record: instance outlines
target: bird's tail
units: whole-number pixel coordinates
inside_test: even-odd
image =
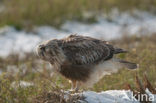
[[[139,66],[139,64],[134,63],[123,60],[119,59],[114,59],[118,62],[119,62],[121,67],[124,67],[130,69],[137,69]]]
[[[114,54],[125,53],[129,52],[125,50],[120,48],[114,48]]]

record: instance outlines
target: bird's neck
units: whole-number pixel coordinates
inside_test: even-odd
[[[63,52],[60,52],[56,54],[58,55],[54,57],[56,58],[52,58],[54,59],[50,61],[51,64],[54,68],[55,69],[58,71],[59,71],[62,64],[65,60],[65,54],[64,56]]]

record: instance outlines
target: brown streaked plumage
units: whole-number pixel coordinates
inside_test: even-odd
[[[51,64],[54,68],[55,71],[61,74],[73,82],[73,88],[77,88],[77,85],[85,86],[90,87],[105,75],[114,72],[116,72],[119,68],[126,67],[130,69],[134,69],[138,67],[135,63],[131,63],[126,61],[115,58],[114,55],[120,53],[125,53],[126,51],[122,49],[113,47],[112,45],[108,44],[108,42],[86,36],[75,35],[71,35],[67,37],[62,39],[55,39],[46,41],[40,44],[37,48],[37,53],[40,58],[51,63]]]

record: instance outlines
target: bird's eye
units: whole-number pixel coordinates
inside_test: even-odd
[[[45,51],[45,46],[43,45],[39,45],[39,47],[41,50]]]

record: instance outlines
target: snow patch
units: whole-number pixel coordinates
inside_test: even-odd
[[[140,101],[136,100],[132,91],[128,90],[108,90],[106,91],[97,92],[91,91],[85,91],[81,93],[76,93],[72,95],[76,96],[75,95],[77,96],[78,94],[81,98],[82,95],[84,98],[80,100],[80,103],[140,103]],[[145,91],[147,91],[153,96],[153,100],[151,100],[152,103],[156,103],[156,95],[154,94],[153,94],[147,90]],[[71,96],[65,95],[64,98],[68,99]],[[66,92],[68,94],[69,94],[67,90]]]
[[[140,102],[136,100],[133,96],[133,93],[129,90],[109,90],[107,91],[103,91],[98,93],[93,91],[89,91],[83,92],[83,96],[85,97],[85,101],[87,101],[87,103],[140,103]],[[151,93],[151,92],[148,91],[150,90],[147,90],[151,97],[153,94],[154,99],[153,97],[152,103],[156,103],[156,95]]]
[[[34,86],[34,84],[30,82],[22,81],[15,81],[11,83],[11,87],[15,89],[20,88],[18,87],[23,88],[24,88],[32,86]]]
[[[85,100],[89,103],[140,103],[137,101],[132,100],[132,95],[131,91],[121,90],[108,90],[110,91],[105,91],[98,93],[91,91],[84,92],[84,96],[86,97]]]

